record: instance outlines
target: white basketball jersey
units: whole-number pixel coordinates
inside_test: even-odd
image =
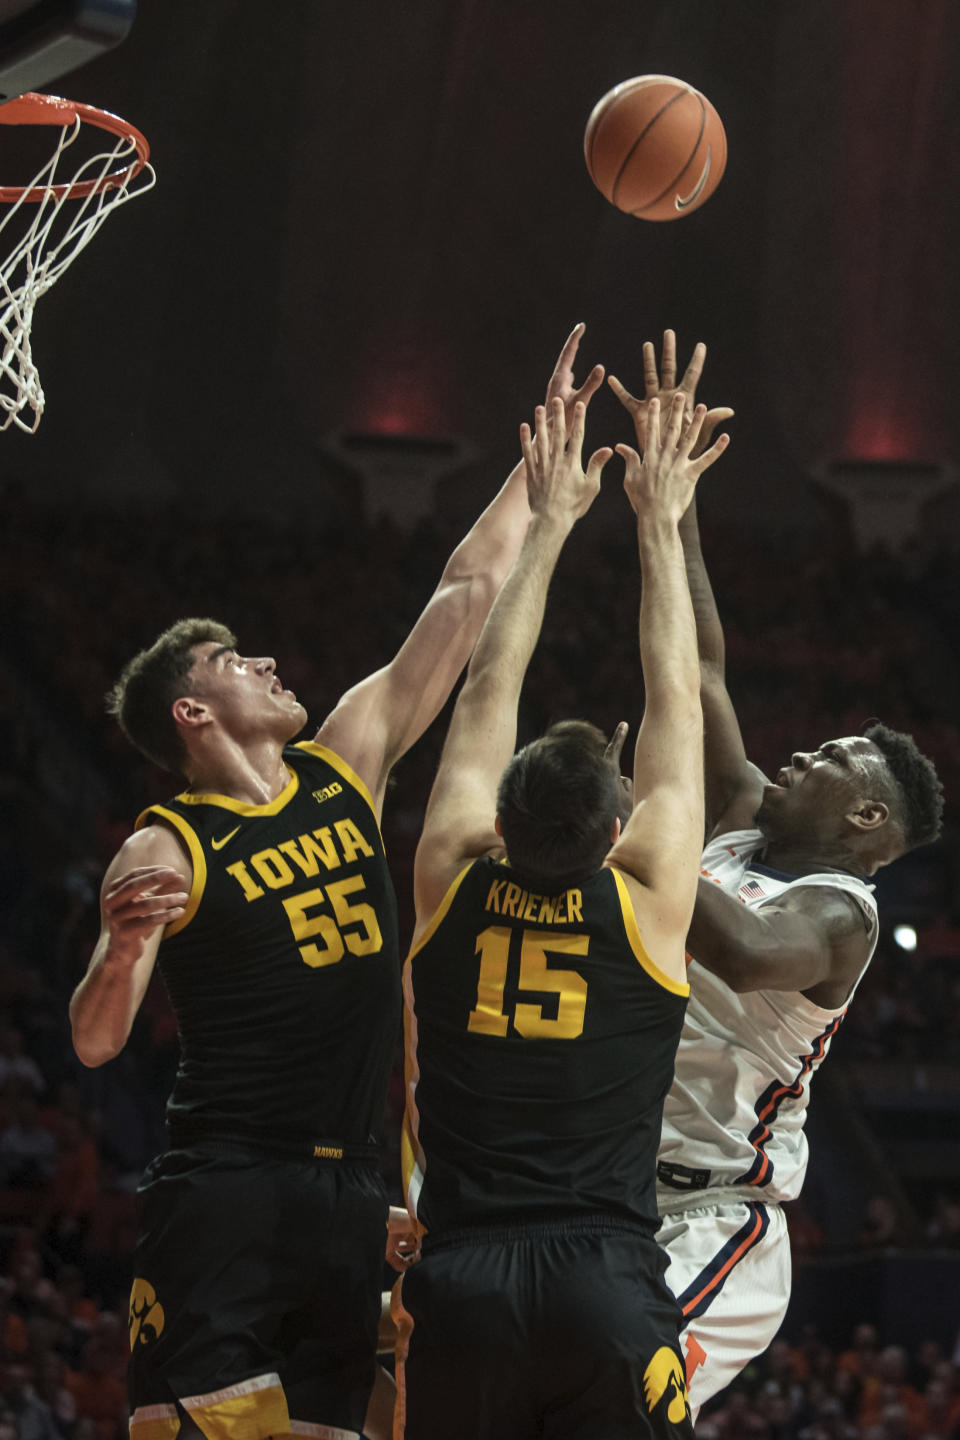
[[[820,1008],[798,992],[773,990],[737,993],[693,959],[688,970],[691,991],[676,1062],[674,1081],[665,1103],[658,1161],[658,1201],[662,1213],[728,1197],[773,1201],[787,1201],[799,1195],[807,1164],[807,1144],[803,1129],[812,1074],[822,1062],[850,1001],[837,1011]],[[732,831],[709,842],[702,855],[702,872],[754,909],[793,888],[819,886],[843,890],[856,898],[868,925],[869,963],[878,935],[877,909],[870,885],[840,871],[791,877],[753,861],[765,842],[760,830]]]

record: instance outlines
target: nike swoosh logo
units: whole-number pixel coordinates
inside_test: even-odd
[[[218,840],[211,838],[211,848],[214,850],[219,850],[228,843],[231,838],[238,833],[240,827],[238,826],[222,838]]]
[[[701,174],[692,191],[685,197],[675,196],[675,208],[680,211],[692,205],[700,196],[707,182],[711,166],[711,148],[708,147],[706,160]]]

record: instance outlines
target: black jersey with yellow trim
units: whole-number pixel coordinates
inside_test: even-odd
[[[645,950],[624,878],[608,867],[554,894],[540,894],[504,863],[486,856],[460,873],[404,965],[407,1103],[402,1148],[404,1180],[409,1206],[423,1232],[543,1217],[601,1214],[632,1220],[652,1234],[658,1222],[654,1195],[656,1154],[664,1099],[669,1088],[689,987],[666,976]]]
[[[280,1145],[329,1160],[362,1151],[379,1137],[391,1059],[400,1028],[400,984],[396,901],[374,805],[367,787],[337,754],[310,741],[283,749],[290,780],[273,802],[252,806],[223,795],[186,792],[141,814],[136,827],[162,821],[178,832],[193,861],[193,880],[185,914],[166,929],[157,960],[178,1019],[181,1059],[166,1115],[173,1144],[211,1138]]]

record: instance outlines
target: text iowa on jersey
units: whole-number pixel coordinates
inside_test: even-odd
[[[239,860],[226,867],[226,871],[240,886],[248,903],[261,897],[269,890],[274,891],[290,886],[302,876],[313,878],[322,870],[327,873],[353,863],[359,855],[369,858],[375,857],[375,850],[353,820],[346,818],[290,839],[262,849],[249,856],[247,860]]]

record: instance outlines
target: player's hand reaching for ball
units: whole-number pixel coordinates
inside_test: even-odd
[[[172,866],[139,866],[117,877],[104,891],[101,898],[102,923],[110,936],[109,954],[112,961],[135,962],[142,952],[143,942],[158,928],[171,923],[183,915],[189,897],[182,877]]]
[[[705,405],[698,405],[689,419],[685,419],[685,395],[678,390],[667,412],[662,411],[659,398],[655,396],[649,401],[645,429],[645,449],[642,457],[630,446],[618,445],[616,449],[626,462],[624,488],[642,526],[663,522],[676,524],[690,505],[699,476],[723,453],[729,443],[729,436],[723,433],[708,450],[698,452],[698,444],[707,413]]]
[[[658,398],[662,417],[666,415],[676,395],[683,395],[685,419],[689,420],[693,413],[696,394],[707,352],[705,344],[698,342],[681,380],[677,383],[676,333],[669,329],[664,332],[660,369],[658,373],[655,346],[650,341],[643,343],[644,399],[635,398],[615,376],[608,377],[608,384],[634,421],[638,448],[642,453],[646,443],[646,429],[651,399]],[[734,412],[729,406],[706,410],[693,453],[695,459],[709,446],[717,425],[732,417]]]
[[[521,425],[520,436],[526,474],[528,500],[532,514],[556,517],[572,524],[586,512],[599,492],[602,468],[614,453],[606,446],[591,455],[586,471],[581,467],[586,405],[582,400],[574,403],[572,424],[568,439],[562,400],[558,397],[551,401],[549,413],[545,406],[536,407],[534,433],[526,423]]]
[[[558,398],[563,402],[565,422],[569,433],[574,421],[573,411],[577,401],[587,405],[602,383],[604,376],[604,367],[598,364],[593,367],[583,385],[576,389],[573,368],[580,341],[587,327],[581,322],[573,330],[563,346],[546,390],[546,404],[548,411],[552,401]]]

